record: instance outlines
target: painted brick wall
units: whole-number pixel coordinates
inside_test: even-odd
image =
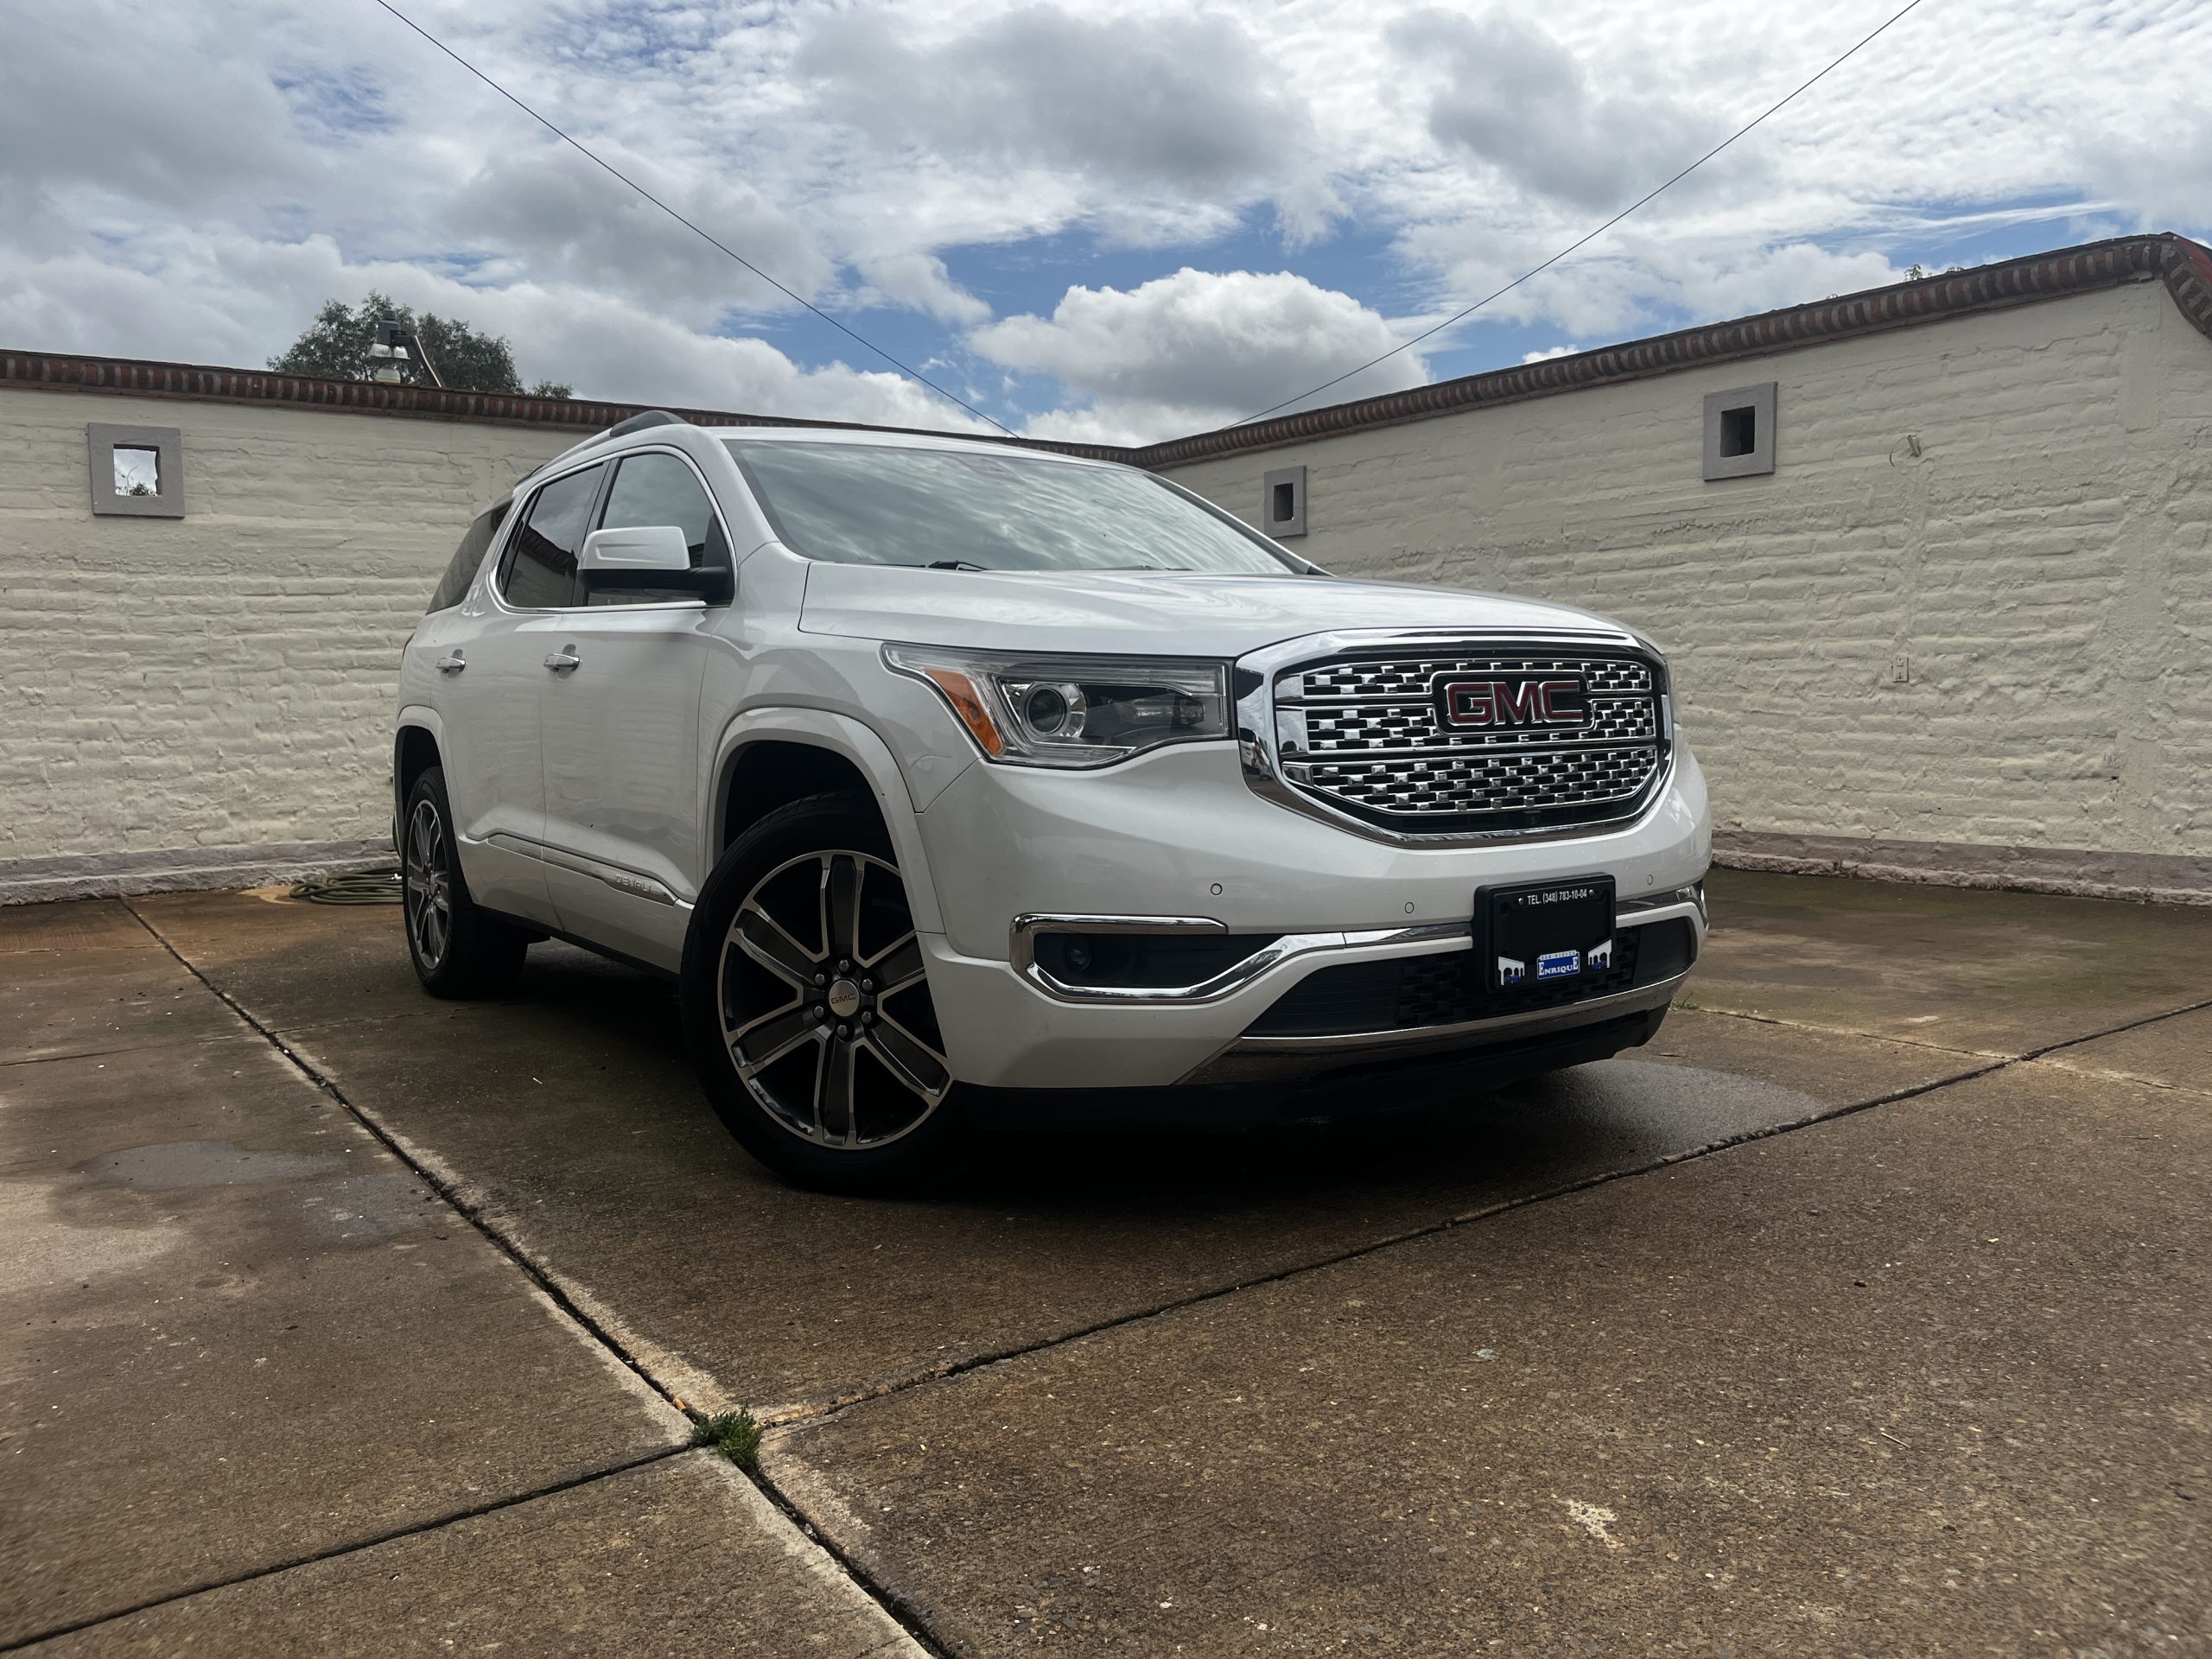
[[[1527,594],[1583,605],[1643,627],[1671,650],[1687,728],[1713,783],[1717,826],[1756,832],[2202,856],[2212,849],[2212,352],[2159,285],[2148,283],[1632,382],[1177,467],[1172,477],[1256,522],[1266,469],[1302,462],[1309,468],[1306,554],[1339,573]],[[1770,476],[1704,483],[1700,459],[1703,395],[1772,379],[1778,383],[1777,471]]]
[[[387,836],[391,705],[400,649],[474,512],[578,434],[360,415],[0,388],[0,861],[377,839]],[[175,426],[182,434],[188,516],[181,520],[92,517],[85,427],[92,422]]]

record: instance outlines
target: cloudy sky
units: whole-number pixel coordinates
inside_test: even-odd
[[[1902,1],[1755,7],[1734,0],[1401,4],[1393,0],[938,0],[905,6],[868,0],[394,0],[428,29],[784,283],[1017,431],[1123,441],[1173,435],[1235,421],[1383,352],[1574,239],[1834,58]],[[0,73],[0,346],[252,365],[283,349],[324,299],[377,289],[509,336],[521,370],[607,398],[950,427],[969,419],[665,219],[366,0],[171,0],[160,6],[8,0]],[[1327,402],[1884,283],[1915,262],[1939,270],[2144,228],[2212,232],[2212,121],[2203,111],[2212,9],[2199,0],[1925,0],[1918,10],[1750,138],[1583,252],[1468,321],[1330,391]]]

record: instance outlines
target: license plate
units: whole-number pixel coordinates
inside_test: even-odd
[[[1562,881],[1484,891],[1478,895],[1477,915],[1483,924],[1484,976],[1489,988],[1507,991],[1576,980],[1610,969],[1615,921],[1613,879],[1608,875],[1596,875]]]

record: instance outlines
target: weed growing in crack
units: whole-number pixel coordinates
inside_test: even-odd
[[[694,1425],[690,1443],[695,1446],[711,1446],[740,1468],[751,1471],[757,1469],[759,1449],[763,1431],[762,1426],[747,1408],[716,1414],[698,1419]]]

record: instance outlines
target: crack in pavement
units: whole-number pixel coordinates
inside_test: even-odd
[[[464,1201],[448,1181],[410,1153],[393,1133],[353,1103],[321,1071],[188,958],[126,896],[117,900],[192,976],[312,1084],[354,1118],[378,1143],[518,1268],[568,1319],[671,1406],[689,1417],[693,1415],[680,1397],[575,1300],[567,1290],[475,1206]],[[873,1580],[836,1543],[822,1534],[784,1493],[757,1470],[741,1470],[764,1497],[810,1541],[828,1554],[859,1590],[934,1659],[945,1659],[946,1649],[902,1599]],[[640,1461],[654,1461],[692,1449],[678,1445]],[[368,1546],[341,1547],[303,1560],[321,1560]],[[81,1628],[144,1610],[134,1608],[85,1622]],[[256,1571],[236,1582],[266,1575]],[[148,1605],[177,1599],[166,1596]]]
[[[213,1580],[0,1643],[0,1653],[12,1652],[119,1620],[201,1594],[271,1577],[299,1567],[366,1550],[569,1491],[696,1451],[690,1446],[677,1444],[527,1491],[512,1494],[361,1539],[289,1557],[227,1577]]]
[[[825,1421],[861,1404],[1154,1319],[1252,1289],[1319,1271],[1491,1217],[1628,1179],[1974,1080],[2120,1033],[2212,1007],[2211,998],[2012,1055],[1990,1055],[1985,1064],[1862,1100],[1821,1109],[1806,1116],[1510,1198],[1249,1278],[1196,1292],[1133,1313],[1118,1315],[1058,1335],[952,1362],[912,1380],[897,1382],[836,1402],[781,1408],[769,1422],[777,1428]],[[1891,1040],[1872,1033],[1803,1027],[1874,1041]],[[1783,1027],[1795,1023],[1758,1015],[1731,1015]],[[1974,1051],[1938,1050],[1969,1055]]]
[[[1670,1007],[1678,1010],[1695,1012],[1820,1034],[1863,1039],[1944,1053],[2012,1063],[2031,1062],[2060,1051],[2212,1007],[2212,1000],[2166,1009],[2118,1025],[2022,1052],[1958,1047],[1895,1033],[1797,1020],[1749,1010],[1724,1007],[1677,999]]]
[[[761,1420],[775,1429],[823,1421],[855,1407],[1258,1288],[1320,1271],[1496,1217],[1955,1086],[2100,1039],[2211,1007],[2208,998],[2017,1053],[1989,1053],[1708,1007],[1696,1010],[1778,1027],[1911,1046],[1984,1061],[1960,1071],[1625,1166],[1516,1197],[1277,1269],[1176,1298],[1037,1340],[973,1356],[836,1401],[778,1407]],[[681,1398],[512,1237],[378,1121],[353,1102],[320,1070],[200,969],[127,899],[118,901],[181,966],[305,1077],[354,1117],[390,1152],[524,1274],[561,1312],[668,1402],[690,1414]],[[951,1651],[904,1599],[875,1580],[764,1471],[743,1471],[768,1502],[826,1553],[861,1590],[925,1649],[939,1659]]]
[[[2007,1051],[1959,1047],[1909,1036],[1792,1019],[1759,1012],[1678,1000],[1670,1007],[1681,1011],[1699,1013],[1823,1035],[1859,1039],[1941,1053],[1989,1059],[2011,1059],[2024,1058]]]

